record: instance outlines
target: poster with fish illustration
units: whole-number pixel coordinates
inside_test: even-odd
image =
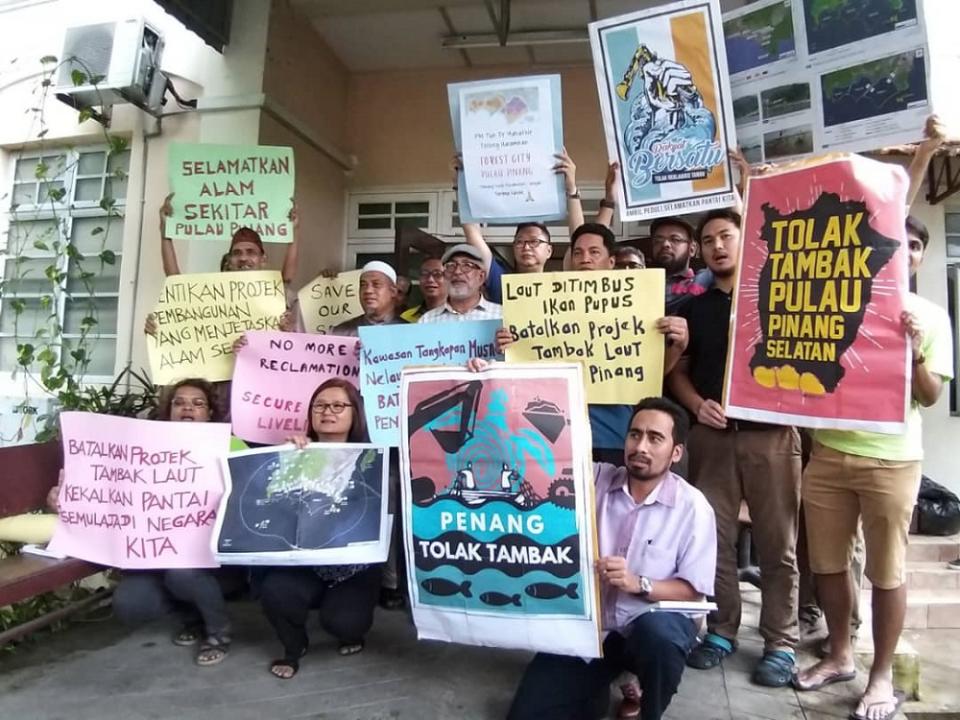
[[[406,558],[414,619],[420,638],[593,657],[600,656],[598,592],[592,565],[596,556],[592,466],[588,454],[591,445],[581,373],[578,365],[495,365],[480,373],[440,368],[404,370],[401,381],[401,469]]]
[[[462,156],[462,168],[458,183],[458,210],[462,222],[495,222],[512,224],[524,221],[551,221],[564,219],[566,215],[566,200],[563,177],[553,170],[563,146],[561,92],[561,75],[554,74],[448,84],[448,95],[455,146]]]
[[[738,287],[734,297],[724,399],[727,417],[827,429],[901,433],[910,397],[909,344],[900,318],[908,288],[908,262],[905,226],[906,173],[899,166],[852,155],[832,155],[781,167],[749,180],[738,274]]]
[[[589,31],[609,159],[621,164],[618,184],[620,217],[625,222],[731,206],[734,202],[734,186],[727,149],[736,142],[719,0],[686,0],[591,23]]]
[[[324,565],[384,562],[387,558],[392,522],[388,513],[388,448],[358,443],[312,443],[300,451],[291,444],[233,452],[221,460],[226,487],[217,516],[212,542],[213,553],[221,564],[258,565]]]

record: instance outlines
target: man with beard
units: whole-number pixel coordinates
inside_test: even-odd
[[[687,414],[673,402],[662,398],[646,398],[637,405],[628,426],[623,452],[626,468],[604,463],[594,465],[597,526],[600,558],[595,565],[601,582],[601,617],[604,631],[603,658],[586,661],[578,657],[538,653],[525,670],[508,715],[508,720],[579,720],[605,715],[610,683],[626,670],[637,675],[643,690],[639,702],[642,720],[657,720],[663,715],[679,685],[688,651],[696,642],[696,625],[692,617],[680,612],[664,611],[648,612],[653,604],[663,601],[697,602],[712,593],[716,546],[714,513],[702,494],[669,469],[683,454],[688,426]]]
[[[447,297],[445,303],[427,312],[421,317],[419,322],[424,323],[500,319],[502,315],[501,305],[490,301],[484,298],[481,290],[486,279],[486,271],[482,268],[483,257],[476,248],[468,244],[458,244],[447,250],[441,259],[447,284]]]
[[[764,654],[751,676],[755,683],[777,688],[791,683],[798,639],[798,576],[796,558],[801,462],[800,438],[796,428],[727,419],[720,403],[726,362],[732,294],[740,248],[740,216],[728,209],[708,212],[697,231],[700,250],[715,279],[714,288],[692,299],[684,310],[690,331],[686,352],[667,379],[671,392],[697,420],[690,433],[690,481],[708,498],[717,518],[717,559],[714,597],[719,609],[708,618],[708,633],[701,644],[690,653],[686,664],[699,669],[712,669],[736,649],[736,637],[742,614],[736,555],[741,500],[747,501],[760,568],[761,600],[760,633],[764,640]]]
[[[653,260],[652,267],[663,268],[665,272],[666,290],[665,310],[667,315],[678,315],[692,298],[702,294],[713,284],[713,276],[708,269],[695,274],[689,263],[696,255],[696,246],[693,240],[693,228],[685,221],[676,217],[665,217],[654,220],[650,226]]]
[[[422,261],[419,276],[419,287],[423,302],[417,306],[401,313],[401,318],[411,323],[417,322],[428,311],[443,305],[447,296],[447,286],[442,262],[440,258],[428,257]]]
[[[360,302],[363,314],[339,324],[330,330],[331,334],[343,336],[358,336],[358,327],[381,325],[406,324],[406,322],[396,315],[396,303],[397,293],[396,284],[397,276],[395,270],[387,263],[380,261],[370,261],[363,267],[360,277]]]

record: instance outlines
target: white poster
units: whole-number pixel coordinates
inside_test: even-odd
[[[462,155],[459,213],[464,221],[518,222],[524,220],[551,220],[564,218],[566,205],[562,178],[553,169],[557,162],[555,155],[562,150],[562,135],[559,75],[514,78],[455,84],[448,87],[456,144]]]
[[[956,92],[944,81],[960,72],[960,51],[954,38],[945,36],[942,27],[956,28],[960,22],[960,3],[955,0],[762,0],[724,15],[724,29],[738,140],[749,162],[781,162],[828,150],[862,152],[921,140],[926,117],[936,111],[948,125],[958,126]]]

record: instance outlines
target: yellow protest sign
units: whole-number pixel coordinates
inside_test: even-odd
[[[576,361],[582,364],[588,402],[595,404],[632,404],[647,396],[660,396],[662,388],[664,341],[654,324],[664,314],[665,282],[663,270],[565,272],[503,275],[503,322],[515,341],[506,350],[507,361]]]
[[[324,333],[334,326],[363,313],[359,298],[359,286],[360,270],[341,273],[332,279],[320,275],[297,292],[301,315],[306,331],[312,333]]]
[[[239,336],[250,330],[277,329],[279,319],[286,309],[284,286],[280,273],[275,271],[240,271],[236,272],[177,275],[166,278],[160,298],[153,311],[156,325],[156,334],[147,336],[148,353],[153,381],[163,386],[188,377],[200,377],[210,381],[230,380],[235,360],[231,346]]]

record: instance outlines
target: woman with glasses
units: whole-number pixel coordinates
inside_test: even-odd
[[[270,568],[262,581],[261,600],[264,613],[276,632],[284,650],[283,658],[271,662],[270,672],[280,679],[290,679],[298,672],[300,659],[308,650],[306,623],[310,610],[319,609],[321,627],[338,641],[340,655],[350,655],[363,651],[364,637],[372,625],[374,609],[378,601],[382,565],[361,565]],[[341,378],[332,378],[319,386],[310,400],[306,436],[295,436],[288,439],[302,450],[311,442],[350,443],[368,443],[369,439],[361,396],[354,386]]]
[[[194,659],[199,666],[215,666],[225,659],[231,643],[231,629],[223,589],[238,593],[243,587],[244,572],[234,568],[226,569],[183,569],[124,571],[112,597],[113,613],[123,624],[138,625],[172,613],[180,617],[180,629],[172,636],[172,642],[179,646],[190,646],[200,643]],[[203,379],[185,379],[168,388],[162,396],[156,420],[178,422],[220,422],[222,418],[213,385]],[[58,511],[59,484],[48,494],[48,506]]]

